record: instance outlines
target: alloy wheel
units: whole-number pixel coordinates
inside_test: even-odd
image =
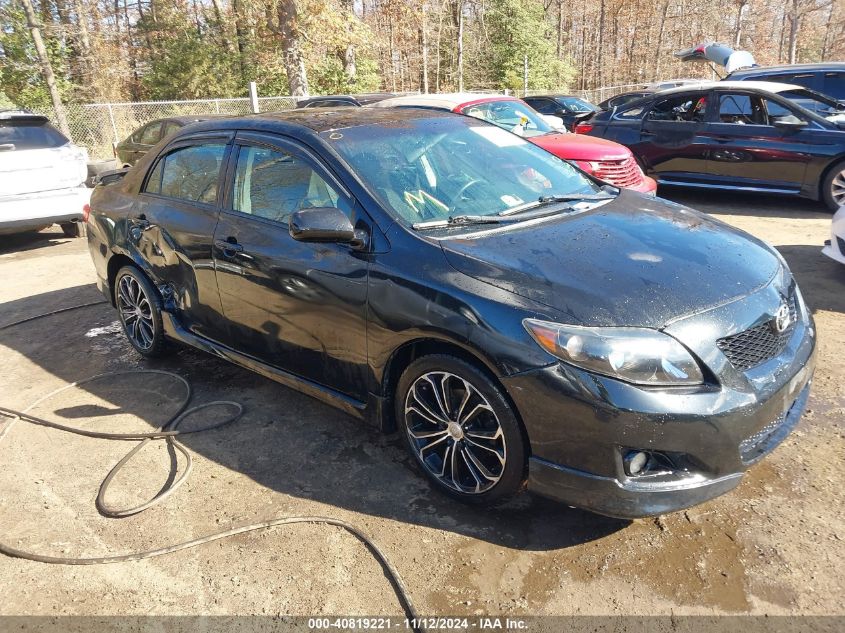
[[[481,392],[464,378],[449,372],[436,371],[424,374],[415,380],[406,394],[404,409],[406,432],[420,462],[427,471],[448,488],[464,494],[478,494],[486,492],[498,483],[504,472],[507,454],[504,434],[498,418],[493,408]]]
[[[119,313],[126,333],[135,346],[146,351],[152,347],[155,339],[155,325],[153,317],[153,309],[149,299],[138,281],[132,275],[128,274],[121,277],[118,284],[117,301]]]
[[[831,196],[835,203],[840,207],[845,205],[845,169],[836,174],[830,184],[831,192],[830,190]]]

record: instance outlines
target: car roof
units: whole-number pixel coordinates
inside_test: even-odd
[[[448,110],[470,103],[480,103],[499,100],[520,101],[517,98],[499,94],[463,92],[465,93],[424,94],[395,97],[381,101],[371,106],[381,108],[392,108],[398,106],[415,106]]]
[[[816,71],[845,71],[845,62],[822,62],[820,63],[792,64],[768,66],[760,66],[738,70],[731,73],[730,77],[742,75],[768,74],[774,72],[794,72],[798,73]]]
[[[529,95],[523,98],[525,99],[536,98],[550,98],[554,99],[559,98],[576,98],[587,101],[585,98],[577,95],[560,93],[550,93],[546,94]]]
[[[8,109],[4,110],[0,110],[0,121],[19,120],[26,120],[31,121],[34,123],[45,123],[49,121],[48,117],[25,110],[21,109]]]
[[[323,132],[367,125],[383,125],[400,124],[406,121],[429,118],[458,116],[450,113],[410,108],[315,108],[295,109],[236,117],[230,117],[197,123],[191,126],[191,132],[245,129],[265,131],[291,131],[296,128],[309,130],[318,134]]]
[[[345,101],[356,102],[363,105],[364,104],[376,102],[396,96],[396,93],[363,93],[359,94],[346,94],[324,95],[314,95],[297,100],[297,105],[300,106],[316,102],[327,100],[341,100]]]
[[[656,93],[662,96],[671,94],[714,89],[756,90],[776,93],[793,90],[805,90],[803,86],[783,83],[762,81],[737,81],[723,80],[683,86],[663,90]]]
[[[217,118],[222,118],[226,115],[208,114],[199,114],[197,115],[181,115],[166,117],[152,121],[150,123],[159,122],[175,122],[184,126],[192,123]]]

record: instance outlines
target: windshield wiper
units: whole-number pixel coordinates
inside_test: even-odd
[[[421,222],[413,224],[413,228],[418,230],[423,229],[438,228],[456,226],[482,224],[497,224],[506,221],[502,218],[494,215],[455,215],[445,219]]]
[[[538,200],[540,204],[549,204],[561,202],[599,201],[611,199],[615,197],[607,193],[601,194],[567,194],[559,195],[541,196]]]
[[[602,201],[611,199],[615,197],[608,190],[604,190],[604,193],[598,194],[564,194],[545,196],[541,196],[537,201],[521,205],[499,212],[498,216],[508,216],[516,214],[521,214],[529,210],[542,206],[559,203],[574,202],[579,202]]]

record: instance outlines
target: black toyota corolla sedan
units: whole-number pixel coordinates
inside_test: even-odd
[[[286,113],[206,122],[186,127],[157,146],[119,181],[97,186],[91,201],[88,236],[100,288],[117,309],[129,341],[143,356],[159,356],[177,342],[202,349],[321,399],[388,432],[398,428],[417,463],[436,488],[467,502],[493,503],[524,488],[600,513],[623,517],[655,515],[701,502],[735,488],[747,467],[771,451],[800,420],[813,372],[815,337],[811,316],[783,259],[765,243],[687,208],[607,186],[515,135],[471,117],[414,109],[309,109]]]

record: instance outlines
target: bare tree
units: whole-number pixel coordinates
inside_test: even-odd
[[[70,130],[68,125],[64,107],[61,100],[52,66],[42,37],[34,8],[31,0],[20,0],[27,20],[27,24],[38,56],[45,82],[47,86],[59,128],[66,136],[70,137]]]
[[[825,2],[819,2],[816,0],[790,0],[787,6],[787,11],[785,17],[788,24],[788,62],[792,64],[796,63],[797,57],[797,49],[799,32],[802,22],[808,15],[826,8],[832,4],[833,0],[828,0]]]

